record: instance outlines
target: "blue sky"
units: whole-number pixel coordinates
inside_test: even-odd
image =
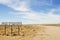
[[[60,23],[60,0],[0,0],[0,22],[17,22],[18,20],[18,22],[22,21],[24,25],[25,24],[47,24]]]

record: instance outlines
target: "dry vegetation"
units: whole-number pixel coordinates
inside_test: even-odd
[[[24,36],[35,35],[35,33],[40,29],[37,27],[34,26],[36,25],[25,25],[19,26],[19,31],[18,29],[18,26],[12,26],[12,35],[11,32],[11,26],[6,26],[6,34],[5,33],[5,26],[1,25],[0,26],[0,35],[1,35],[5,36],[4,35],[9,36],[13,35],[11,36]],[[19,33],[18,35],[18,30],[19,32]]]
[[[59,33],[60,35],[60,25],[58,24],[40,24],[42,25],[38,24],[28,24],[30,25],[25,25],[19,26],[19,35],[18,32],[18,26],[13,26],[12,29],[12,35],[11,32],[11,26],[6,26],[6,35],[5,32],[5,26],[0,25],[0,40],[60,40],[59,36],[60,37]]]
[[[41,28],[36,25],[25,25],[19,26],[19,30],[20,28],[19,32],[19,36],[18,33],[18,26],[13,26],[12,29],[12,36],[11,33],[11,26],[6,26],[6,35],[5,32],[5,26],[0,25],[0,40],[34,40],[32,38],[36,36],[37,32],[42,31],[41,29],[43,28]]]
[[[60,26],[60,24],[42,24],[40,25],[47,26]]]

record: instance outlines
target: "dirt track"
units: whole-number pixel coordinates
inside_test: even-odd
[[[38,38],[34,40],[60,40],[60,27],[52,26],[43,26],[44,30],[45,31],[39,32],[38,32],[37,36],[34,38]]]
[[[35,36],[26,36],[28,37],[24,36],[26,37],[14,36],[0,36],[0,40],[60,40],[60,27],[52,26],[41,26],[42,30],[41,28],[42,31],[38,31]]]

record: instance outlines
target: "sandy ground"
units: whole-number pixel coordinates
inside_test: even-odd
[[[41,31],[37,31],[37,32],[33,37],[32,35],[23,37],[19,36],[0,36],[0,40],[60,40],[60,27],[52,26],[43,26],[39,27],[42,28]]]

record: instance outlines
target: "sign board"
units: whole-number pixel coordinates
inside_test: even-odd
[[[1,25],[22,25],[22,22],[2,22]]]

